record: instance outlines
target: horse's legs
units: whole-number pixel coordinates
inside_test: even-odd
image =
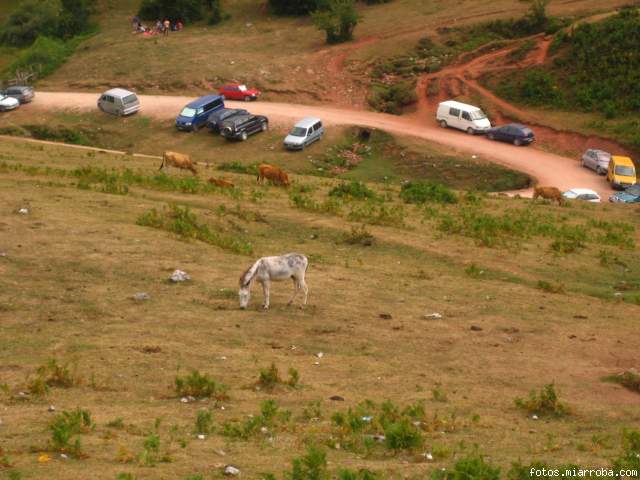
[[[270,300],[270,283],[268,280],[262,282],[264,297],[264,302],[263,306],[264,310],[269,308]]]
[[[292,277],[294,290],[293,294],[287,305],[290,306],[293,302],[295,298],[297,295],[299,289],[301,288],[300,283],[295,277]]]

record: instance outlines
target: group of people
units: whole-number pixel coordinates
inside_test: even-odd
[[[132,27],[134,33],[141,33],[145,35],[160,35],[168,36],[170,31],[179,31],[183,29],[184,25],[182,21],[171,22],[167,17],[162,21],[158,19],[155,24],[155,27],[148,27],[142,24],[138,16],[134,16],[132,19]]]

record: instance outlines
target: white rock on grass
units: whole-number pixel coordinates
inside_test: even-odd
[[[29,209],[23,207],[18,210],[18,213],[25,215],[29,214]]]
[[[226,465],[224,469],[224,474],[226,475],[233,476],[237,476],[240,474],[240,470],[236,467],[232,465]]]
[[[183,282],[191,279],[190,275],[185,272],[181,270],[178,269],[174,271],[170,277],[171,281],[176,283],[179,282]]]
[[[435,312],[434,313],[426,314],[424,316],[425,319],[441,319],[443,318],[442,314]]]

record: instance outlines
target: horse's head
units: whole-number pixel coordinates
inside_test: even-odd
[[[239,296],[240,308],[244,310],[247,306],[249,302],[250,296],[250,287],[251,286],[247,285],[245,286],[241,286],[239,290]]]

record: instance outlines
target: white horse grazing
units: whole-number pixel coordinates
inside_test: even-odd
[[[308,290],[305,280],[305,275],[308,264],[308,260],[306,256],[296,253],[291,253],[280,256],[275,256],[263,257],[257,260],[240,278],[240,287],[239,292],[240,308],[243,309],[247,307],[250,297],[250,288],[255,280],[262,284],[264,295],[264,309],[268,309],[270,300],[270,285],[271,281],[285,280],[289,278],[293,279],[294,289],[294,293],[287,305],[291,305],[300,289],[304,292],[303,306],[307,304]]]

